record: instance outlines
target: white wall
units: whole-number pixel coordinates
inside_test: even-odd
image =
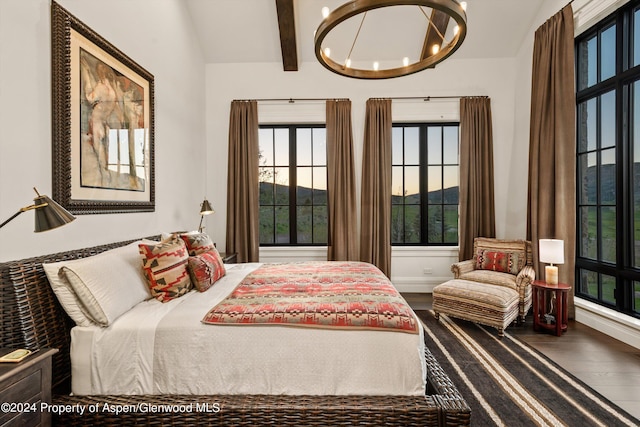
[[[366,99],[373,97],[433,96],[461,95],[465,96],[486,95],[491,98],[493,120],[497,237],[524,237],[526,215],[516,220],[506,218],[511,211],[526,212],[526,179],[522,182],[509,182],[513,167],[522,171],[522,162],[512,164],[513,149],[516,72],[515,59],[456,60],[455,55],[436,68],[398,79],[368,81],[346,78],[331,73],[316,63],[302,63],[297,72],[282,72],[282,64],[207,64],[206,75],[208,168],[207,172],[210,200],[218,208],[216,214],[206,217],[209,232],[220,248],[224,249],[226,216],[224,210],[226,203],[226,189],[228,130],[230,102],[235,99],[276,98],[348,98],[352,101],[352,116],[358,199],[359,204],[360,175]],[[430,291],[433,286],[451,277],[450,264],[457,259],[457,248],[394,248],[392,264],[392,280],[402,291]],[[393,101],[394,120],[433,118],[421,115],[424,108],[421,101],[408,104],[404,101]],[[261,261],[289,259],[294,255],[300,255],[306,259],[323,257],[322,250],[301,251],[266,250],[261,249]],[[290,122],[293,117],[305,122],[305,114],[312,120],[318,115],[314,108],[301,103],[282,108],[281,122]],[[265,119],[267,110],[269,122],[278,121],[277,110],[271,103],[258,103],[260,120]],[[450,102],[441,106],[444,115],[451,114]],[[439,101],[431,101],[437,112]],[[321,103],[316,109],[324,110]]]
[[[155,0],[152,5],[146,0],[60,0],[59,4],[155,76],[155,112],[156,210],[152,213],[81,215],[70,225],[44,233],[33,233],[33,212],[24,213],[0,230],[0,261],[16,259],[154,234],[164,231],[197,228],[199,205],[204,196],[204,183],[205,93],[204,60],[185,5],[179,0]],[[43,194],[52,195],[51,131],[50,1],[46,0],[0,0],[0,220],[6,219],[20,208],[32,204],[34,185]]]

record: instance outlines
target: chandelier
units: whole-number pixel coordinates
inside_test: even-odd
[[[385,79],[409,75],[435,66],[454,53],[461,45],[466,35],[466,3],[455,0],[352,0],[330,12],[323,7],[323,20],[316,31],[314,39],[314,48],[316,57],[321,64],[332,72],[349,77],[363,79]],[[404,13],[411,12],[412,23],[419,19],[425,34],[424,41],[419,43],[421,48],[417,53],[398,52],[398,58],[394,61],[386,61],[387,68],[380,68],[381,61],[357,60],[354,55],[360,50],[373,48],[369,46],[363,47],[360,35],[367,29],[370,33],[380,32],[380,28],[366,28],[365,21],[368,11],[380,15],[383,8],[389,12],[396,6],[402,6]],[[347,34],[355,34],[348,53],[341,52],[338,59],[335,48],[332,55],[330,43],[339,42],[344,45]],[[393,30],[398,34],[386,35],[387,39],[380,41],[364,40],[374,44],[385,43],[390,38],[402,34],[406,21],[397,22]]]

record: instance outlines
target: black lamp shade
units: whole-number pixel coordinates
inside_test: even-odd
[[[34,201],[36,206],[40,206],[35,208],[35,232],[40,232],[53,229],[69,223],[76,218],[72,215],[61,206],[46,195],[40,195],[34,199]]]
[[[202,202],[201,206],[200,215],[202,215],[202,216],[211,214],[215,212],[213,208],[211,206],[207,199],[206,199]]]

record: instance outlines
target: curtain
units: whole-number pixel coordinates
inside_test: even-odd
[[[574,55],[574,25],[572,9],[570,3],[536,30],[534,39],[531,103],[528,200],[527,239],[532,241],[536,278],[544,279],[544,268],[538,261],[538,239],[543,238],[555,238],[564,240],[565,250],[565,264],[559,266],[559,281],[573,286],[575,274],[576,167]],[[573,293],[569,292],[568,315],[574,318]]]
[[[361,261],[368,262],[375,265],[390,278],[391,262],[391,155],[392,133],[391,99],[368,99],[366,105],[362,174],[361,217],[361,233],[360,256]]]
[[[355,188],[355,179],[351,114],[351,100],[326,100],[327,163],[328,187],[328,206],[329,228],[327,260],[350,261],[359,260],[358,251]]]
[[[486,97],[465,97],[460,99],[460,187],[459,252],[459,261],[466,260],[473,258],[473,243],[475,237],[495,237],[495,212],[492,121],[490,99]]]
[[[259,212],[258,195],[259,185],[258,180],[259,158],[258,115],[256,101],[232,101],[231,106],[229,128],[228,169],[227,186],[227,209],[226,252],[231,253],[237,253],[237,259],[239,263],[248,262],[257,262],[259,258]]]

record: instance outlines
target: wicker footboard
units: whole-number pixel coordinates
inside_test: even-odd
[[[49,347],[61,350],[53,356],[52,381],[54,388],[52,404],[57,405],[76,405],[60,407],[65,412],[53,414],[53,424],[60,426],[131,426],[135,425],[156,426],[166,425],[179,426],[317,426],[343,425],[376,426],[453,426],[470,424],[470,408],[429,350],[425,352],[427,371],[427,392],[425,396],[412,397],[402,396],[276,396],[246,395],[220,396],[68,396],[71,371],[69,351],[72,322],[60,306],[47,280],[41,263],[87,257],[132,242],[127,241],[3,263],[0,266],[0,347],[37,349]]]
[[[167,395],[127,396],[80,396],[54,395],[53,405],[70,405],[67,412],[53,416],[54,426],[151,426],[160,425],[183,426],[344,426],[465,426],[470,424],[470,408],[430,352],[426,349],[425,356],[428,372],[428,388],[426,396],[302,396],[244,395],[202,396]]]

